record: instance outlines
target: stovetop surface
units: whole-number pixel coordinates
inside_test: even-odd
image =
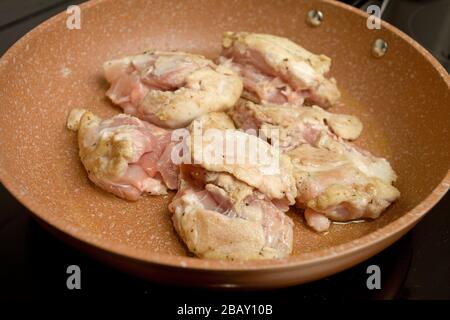
[[[215,298],[225,301],[231,297],[230,293],[216,291],[213,296],[208,290],[176,287],[155,284],[112,269],[75,250],[55,238],[34,221],[29,212],[0,184],[0,298],[27,298],[95,295],[112,296],[133,296],[169,298],[173,301],[208,301]],[[309,284],[271,291],[253,292],[251,298],[260,301],[315,301],[382,299],[450,299],[450,196],[446,195],[425,217],[416,227],[400,240],[376,256],[344,272]],[[83,1],[43,0],[23,1],[5,0],[0,3],[0,54],[4,53],[14,42],[35,26],[49,17],[67,8],[68,4],[75,4]],[[82,271],[82,290],[68,290],[66,284],[68,265],[78,265]],[[377,265],[381,268],[382,290],[369,290],[366,285],[367,269],[369,265]],[[442,54],[441,61],[445,67],[446,51],[436,46],[429,49],[436,55]],[[248,292],[233,292],[233,299],[248,299]],[[389,13],[390,22],[394,24],[399,13],[394,10]],[[417,39],[425,44],[434,42],[431,40]]]

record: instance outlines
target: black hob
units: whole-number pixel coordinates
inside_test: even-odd
[[[450,299],[450,195],[446,196],[415,228],[395,244],[373,258],[339,274],[309,284],[283,289],[251,293],[239,292],[228,293],[216,292],[212,295],[208,290],[166,286],[148,282],[114,270],[73,249],[52,236],[33,220],[27,210],[0,184],[0,298],[30,298],[77,296],[136,296],[146,298],[169,299],[178,303],[221,301],[251,298],[255,301],[269,303],[307,301],[341,301],[375,299]],[[390,1],[383,13],[385,19],[401,28],[424,45],[448,68],[449,64],[450,1]],[[74,4],[83,1],[39,0],[2,0],[0,4],[0,53],[2,53],[25,33],[44,20]],[[66,285],[68,265],[79,265],[82,271],[82,290],[68,290]],[[367,270],[370,265],[379,265],[381,272],[381,290],[369,290],[366,283],[369,276]],[[345,1],[360,6],[368,5],[368,1]]]

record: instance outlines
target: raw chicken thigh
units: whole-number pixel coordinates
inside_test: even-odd
[[[222,134],[216,130],[209,134],[207,132],[198,139],[193,139],[192,148],[192,155],[194,163],[201,163],[202,167],[210,171],[219,172],[225,172],[230,174],[272,198],[278,199],[282,199],[288,204],[293,204],[296,195],[295,182],[292,176],[292,165],[290,159],[285,155],[280,153],[278,149],[274,148],[268,143],[256,136],[248,134],[244,132],[235,130],[230,130]]]
[[[78,131],[79,154],[82,162],[88,173],[90,180],[103,189],[125,199],[133,201],[139,199],[142,193],[148,193],[154,195],[167,194],[167,188],[175,190],[178,186],[178,167],[173,164],[170,157],[171,151],[174,145],[170,140],[171,132],[140,120],[129,115],[119,114],[107,120],[103,120],[89,111],[81,109],[73,109],[68,118],[67,127],[74,131]]]
[[[207,171],[199,166],[188,166],[182,165],[181,186],[177,194],[169,206],[169,210],[173,212],[172,218],[175,229],[190,251],[202,258],[219,259],[242,259],[269,259],[286,257],[291,253],[293,237],[293,222],[284,212],[288,207],[279,207],[265,195],[229,174]]]
[[[366,218],[375,219],[393,202],[400,196],[399,192],[392,184],[396,178],[395,173],[385,159],[377,158],[366,152],[358,150],[327,136],[322,136],[316,146],[306,144],[302,145],[288,153],[294,166],[294,175],[297,182],[298,193],[297,200],[297,206],[305,209],[305,219],[308,225],[317,231],[325,231],[329,228],[330,220],[342,222]]]
[[[112,102],[123,108],[124,112],[162,127],[173,128],[178,128],[186,126],[195,118],[209,112],[226,110],[233,106],[241,94],[243,85],[241,79],[229,69],[223,66],[218,66],[202,56],[180,52],[162,52],[156,51],[134,56],[130,56],[106,62],[104,66],[105,77],[111,85],[106,94]]]
[[[324,55],[315,55],[288,39],[271,35],[240,32],[226,32],[223,37],[223,48],[219,63],[234,70],[244,79],[244,97],[256,102],[270,102],[278,104],[283,104],[287,103],[301,107],[305,102],[325,107],[329,107],[337,103],[340,98],[340,93],[333,78],[329,79],[326,75],[330,68],[331,59]]]
[[[234,108],[229,113],[236,124],[240,129],[247,130],[251,129],[255,130],[259,130],[268,138],[277,141],[272,141],[272,144],[277,144],[277,147],[284,151],[292,150],[299,145],[307,143],[313,144],[322,132],[333,134],[345,140],[353,140],[359,137],[364,127],[358,118],[350,115],[339,114],[335,114],[328,112],[317,106],[305,107],[300,108],[289,105],[280,106],[275,104],[269,103],[257,104],[241,98]]]
[[[394,201],[400,196],[399,192],[392,184],[396,179],[396,175],[386,159],[376,157],[344,140],[357,138],[362,130],[362,126],[359,120],[352,116],[331,114],[316,106],[299,108],[288,106],[277,106],[272,104],[258,105],[251,102],[242,100],[230,113],[238,126],[245,129],[260,129],[285,152],[291,157],[293,166],[297,189],[296,206],[305,209],[305,218],[308,224],[317,231],[326,231],[330,225],[329,219],[340,222],[364,218],[376,218]],[[275,132],[278,140],[274,141]]]
[[[293,222],[284,212],[288,210],[288,204],[292,204],[296,193],[295,182],[292,177],[292,167],[289,161],[281,163],[279,172],[261,176],[263,169],[258,170],[258,164],[243,165],[250,170],[245,174],[232,164],[217,164],[196,156],[211,146],[204,137],[204,132],[200,133],[200,137],[196,137],[195,128],[200,125],[212,129],[217,125],[215,134],[225,135],[225,129],[229,129],[230,134],[237,133],[230,119],[224,114],[216,114],[211,117],[209,115],[195,121],[191,126],[191,141],[199,138],[204,144],[192,142],[190,148],[194,164],[182,164],[180,189],[169,206],[175,229],[190,251],[202,258],[219,259],[268,259],[285,257],[292,252]],[[250,178],[253,174],[254,181]],[[267,144],[266,148],[272,148]],[[283,159],[289,159],[283,155]]]

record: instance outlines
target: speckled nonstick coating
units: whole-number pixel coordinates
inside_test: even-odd
[[[114,266],[154,280],[204,286],[260,288],[287,286],[317,279],[345,269],[375,254],[394,242],[415,225],[449,188],[450,142],[450,76],[428,52],[408,37],[384,22],[381,30],[367,30],[365,13],[345,5],[329,1],[217,1],[192,1],[96,0],[82,5],[81,30],[67,30],[64,12],[42,24],[17,42],[0,60],[0,181],[47,227],[66,240]],[[364,132],[358,143],[378,155],[387,157],[399,176],[396,185],[403,195],[382,217],[372,222],[333,226],[327,235],[317,234],[306,227],[300,215],[293,210],[289,214],[295,221],[294,254],[290,258],[274,261],[221,261],[201,260],[190,256],[173,230],[167,205],[172,195],[165,197],[146,196],[138,202],[127,202],[97,188],[88,179],[79,159],[75,134],[65,129],[66,116],[73,107],[84,107],[106,118],[121,110],[113,105],[103,95],[108,86],[102,76],[102,64],[105,60],[150,49],[170,50],[175,49],[201,53],[213,58],[220,51],[221,35],[226,30],[264,32],[288,37],[316,53],[324,53],[332,58],[332,72],[344,94],[345,107],[334,108],[359,116],[365,125]],[[371,43],[379,36],[388,42],[389,50],[383,58],[377,59],[371,56]],[[312,7],[324,12],[324,21],[319,28],[309,27],[305,22],[306,14]]]

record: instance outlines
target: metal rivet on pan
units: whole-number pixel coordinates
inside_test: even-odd
[[[387,42],[382,39],[379,38],[375,40],[372,46],[372,52],[373,56],[379,58],[385,55],[388,49],[388,45]]]
[[[316,27],[320,25],[322,23],[323,19],[323,14],[321,11],[313,9],[308,12],[306,21],[307,21],[308,24],[314,27]]]

